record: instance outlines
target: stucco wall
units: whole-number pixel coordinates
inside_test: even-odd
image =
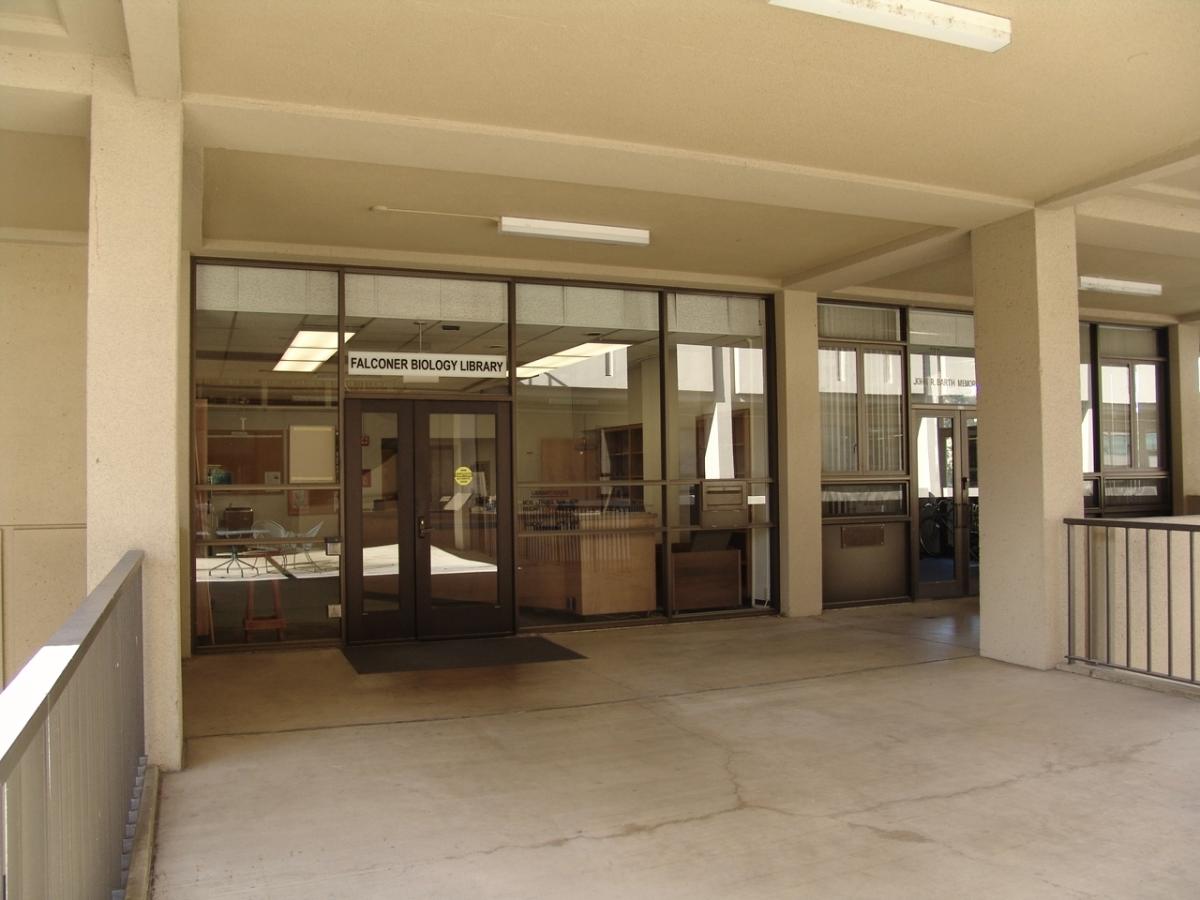
[[[6,684],[82,600],[85,588],[84,379],[87,248],[83,246],[0,242],[0,585],[0,651]]]

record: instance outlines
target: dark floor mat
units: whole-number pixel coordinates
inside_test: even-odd
[[[364,645],[344,647],[343,654],[359,674],[375,674],[391,672],[480,667],[584,659],[583,655],[541,637],[506,637]]]

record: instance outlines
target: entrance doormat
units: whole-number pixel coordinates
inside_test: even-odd
[[[359,675],[393,672],[480,667],[585,659],[583,655],[539,636],[483,638],[363,645],[344,647],[342,652]]]

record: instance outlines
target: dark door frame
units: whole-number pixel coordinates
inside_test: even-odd
[[[960,406],[913,405],[910,410],[909,430],[910,434],[909,456],[911,468],[911,518],[910,563],[912,597],[918,599],[951,598],[978,594],[978,576],[972,577],[970,543],[972,513],[969,480],[969,453],[966,420],[978,418],[977,408]],[[921,549],[921,499],[918,492],[917,447],[919,432],[918,423],[921,418],[953,418],[952,438],[955,455],[952,504],[954,515],[953,529],[955,572],[954,578],[941,581],[922,581],[920,571]]]
[[[510,402],[475,400],[346,397],[343,455],[345,510],[344,548],[346,642],[350,644],[374,642],[510,634],[516,630],[513,552],[513,516]],[[496,416],[496,468],[494,489],[496,504],[497,603],[495,607],[438,609],[431,602],[431,576],[429,564],[429,539],[418,534],[417,521],[420,509],[429,507],[430,455],[422,450],[429,445],[429,416],[438,413],[475,413]],[[361,442],[363,413],[378,412],[397,415],[397,533],[400,552],[398,584],[401,601],[395,613],[372,613],[369,620],[363,611]]]

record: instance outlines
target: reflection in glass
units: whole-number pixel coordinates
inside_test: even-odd
[[[1103,364],[1101,368],[1101,424],[1102,462],[1105,467],[1128,467],[1132,466],[1129,366],[1122,364]]]
[[[600,484],[596,485],[523,488],[518,489],[519,524],[520,530],[575,530],[580,514],[596,514],[609,528],[622,529],[630,527],[630,514],[649,513],[658,524],[658,496],[661,488],[636,485]]]
[[[672,420],[676,422],[670,474],[674,478],[727,479],[768,476],[764,303],[762,299],[730,296],[673,294],[668,297],[668,325],[670,348],[668,359],[668,400]]]
[[[867,470],[871,472],[903,472],[903,449],[902,358],[899,351],[883,351],[863,350],[863,369],[865,421],[867,440]]]
[[[349,273],[345,276],[346,330],[354,336],[347,342],[347,390],[508,393],[507,364],[508,341],[506,284],[500,282]],[[378,375],[357,368],[362,362],[355,354],[368,351],[415,354],[415,361],[432,364],[458,363],[438,370],[410,373],[394,370]],[[478,363],[495,364],[483,374]]]
[[[858,434],[857,411],[858,392],[857,373],[857,350],[821,348],[819,352],[819,385],[821,408],[822,468],[824,472],[852,472],[858,470]]]
[[[979,494],[978,471],[978,418],[973,416],[963,416],[963,437],[966,443],[966,497],[961,499],[966,508],[968,539],[968,563],[972,581],[977,583],[979,564]]]
[[[517,285],[516,475],[518,483],[557,483],[643,480],[660,478],[658,297],[654,292],[583,288],[557,285]],[[632,500],[630,487],[614,485],[608,495],[613,502]]]
[[[669,519],[668,524],[673,527],[727,528],[770,523],[769,484],[734,481],[710,481],[690,484],[672,485],[667,488]]]
[[[917,418],[916,467],[919,554],[918,575],[921,582],[951,581],[957,577],[955,554],[956,511],[954,481],[957,463],[954,446],[954,417],[922,416]]]
[[[330,639],[340,636],[340,621],[328,615],[328,605],[340,603],[338,558],[325,556],[322,546],[307,542],[265,546],[249,538],[245,545],[197,545],[193,571],[195,586],[194,633],[200,646],[267,641]]]
[[[679,612],[692,612],[734,609],[766,606],[770,600],[770,571],[771,567],[769,529],[728,529],[672,532],[671,559],[675,609]]]
[[[827,484],[822,487],[822,516],[828,518],[886,515],[897,516],[907,513],[906,486],[902,483],[861,483],[857,484]]]
[[[975,406],[977,402],[976,364],[973,350],[959,351],[931,350],[924,352],[910,352],[910,378],[912,402],[927,404],[945,404]]]
[[[1104,483],[1104,502],[1107,507],[1136,508],[1154,509],[1166,504],[1168,481],[1164,478],[1138,478],[1134,479],[1106,479]]]
[[[337,276],[335,272],[273,267],[197,265],[192,340],[194,380],[192,530],[196,543],[194,632],[199,646],[232,642],[334,638],[340,635],[340,620],[329,617],[328,606],[340,600],[339,557],[324,554],[324,537],[337,536],[340,487],[336,463],[337,391]]]
[[[1091,327],[1086,324],[1080,324],[1080,360],[1081,434],[1083,472],[1096,472],[1096,465],[1094,441],[1094,432],[1095,424],[1093,418],[1092,385]]]
[[[1161,355],[1160,340],[1160,330],[1148,327],[1097,325],[1099,351],[1101,356],[1135,357],[1155,357]]]
[[[818,304],[818,333],[820,338],[835,338],[849,340],[900,341],[900,311],[894,308],[865,306],[860,304],[844,304],[824,302]]]
[[[430,413],[429,418],[429,508],[418,511],[418,538],[429,540],[430,601],[433,606],[498,605],[497,488],[498,461],[495,414],[454,413]]]
[[[362,417],[361,477],[362,483],[361,531],[362,535],[362,609],[365,616],[380,613],[398,613],[406,605],[411,608],[412,598],[408,597],[407,580],[400,579],[400,502],[398,488],[405,475],[400,470],[397,417],[395,413],[363,412]]]
[[[1152,469],[1165,467],[1160,455],[1160,415],[1158,399],[1158,389],[1160,366],[1156,364],[1135,364],[1133,368],[1134,372],[1134,405],[1137,440],[1134,465],[1138,468]]]

